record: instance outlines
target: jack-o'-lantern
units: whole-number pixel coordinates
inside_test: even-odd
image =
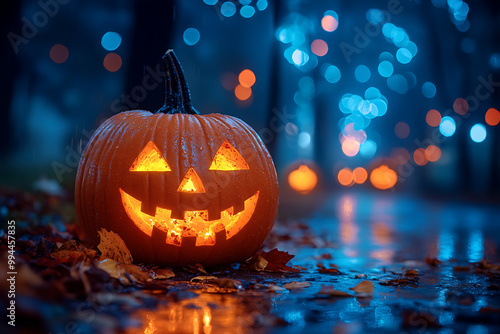
[[[155,113],[142,110],[125,111],[108,119],[96,130],[82,156],[77,173],[75,199],[78,218],[92,243],[98,243],[98,231],[102,228],[114,231],[124,240],[135,261],[176,266],[198,263],[207,266],[244,260],[257,251],[272,227],[277,214],[278,200],[278,183],[273,161],[265,146],[253,129],[241,120],[230,116],[218,114],[200,115],[192,106],[189,92],[182,69],[173,51],[169,49],[163,58],[166,75],[166,104]]]

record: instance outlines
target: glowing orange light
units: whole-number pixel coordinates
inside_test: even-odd
[[[321,25],[324,30],[328,32],[332,32],[336,30],[338,26],[338,22],[337,19],[330,15],[327,15],[323,17],[321,21]]]
[[[223,74],[222,74],[221,78],[220,78],[222,86],[227,90],[230,91],[234,90],[238,82],[237,75],[231,72],[227,72]]]
[[[252,89],[248,87],[245,87],[240,84],[238,84],[235,88],[234,92],[236,97],[240,100],[243,101],[248,100],[252,94]]]
[[[395,127],[395,135],[402,139],[407,138],[410,132],[410,128],[407,123],[403,122],[398,122]]]
[[[397,178],[397,173],[386,165],[382,165],[371,171],[370,177],[370,181],[375,188],[383,190],[386,190],[394,187],[397,182],[398,176]]]
[[[289,173],[288,178],[288,182],[291,188],[300,193],[304,194],[309,192],[315,188],[317,184],[318,179],[316,173],[306,165],[301,165],[296,169]]]
[[[69,56],[69,52],[66,46],[59,44],[55,44],[51,49],[49,53],[51,60],[58,64],[64,63],[68,58]]]
[[[311,48],[312,52],[318,56],[323,56],[327,54],[328,50],[328,46],[326,42],[324,40],[320,39],[315,39],[311,44]]]
[[[429,145],[425,150],[425,157],[428,161],[433,162],[434,162],[440,159],[441,155],[441,149],[438,147],[434,145]]]
[[[397,164],[405,164],[409,161],[410,157],[410,154],[408,150],[404,148],[400,147],[398,148],[394,148],[391,152],[391,154],[393,158]]]
[[[441,116],[440,112],[434,109],[430,109],[432,110],[429,110],[426,116],[426,121],[429,126],[434,127],[438,127],[441,122],[442,117]]]
[[[132,164],[129,170],[137,172],[157,172],[172,171],[161,154],[159,150],[152,140],[148,142],[148,143],[141,152]]]
[[[251,87],[255,84],[256,80],[255,74],[250,70],[248,69],[242,70],[238,77],[239,83],[244,87],[250,88]]]
[[[345,155],[351,157],[355,156],[359,151],[360,145],[360,144],[355,138],[349,137],[345,137],[345,138],[342,143],[342,150]]]
[[[358,167],[354,169],[352,175],[353,173],[353,178],[354,182],[358,184],[362,184],[367,180],[368,174],[366,170],[362,167]]]
[[[415,163],[420,166],[424,166],[428,161],[425,154],[425,150],[423,148],[419,148],[415,150],[413,154],[413,158]]]
[[[142,232],[151,237],[154,226],[166,234],[166,238],[165,243],[180,246],[184,238],[195,239],[195,246],[210,245],[215,245],[216,239],[223,238],[229,239],[235,235],[248,223],[254,212],[258,202],[259,194],[258,190],[255,194],[244,201],[244,209],[238,213],[234,213],[233,206],[220,212],[220,219],[212,220],[208,220],[208,211],[184,211],[184,220],[171,218],[171,210],[165,208],[157,207],[154,217],[141,211],[142,202],[127,193],[119,188],[123,206],[128,216]]]
[[[454,110],[457,114],[464,115],[466,114],[469,108],[469,106],[466,100],[462,98],[458,98],[454,101],[453,108]]]
[[[179,192],[205,193],[205,190],[204,185],[193,167],[191,167],[188,171],[184,177],[177,190]]]
[[[209,170],[219,170],[223,171],[240,170],[248,170],[249,167],[245,160],[241,155],[229,142],[225,140],[221,145],[214,157]]]
[[[497,109],[493,108],[489,108],[485,115],[485,120],[487,124],[491,126],[495,126],[499,124],[500,122],[500,113]]]
[[[338,173],[338,174],[337,178],[340,184],[344,186],[352,186],[354,183],[354,177],[353,173],[348,167],[341,169]]]
[[[105,57],[103,61],[103,64],[106,69],[110,72],[115,72],[119,70],[121,68],[122,64],[122,60],[120,56],[118,54],[114,53],[110,53],[105,56]]]

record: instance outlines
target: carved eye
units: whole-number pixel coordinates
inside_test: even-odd
[[[221,145],[214,157],[209,170],[232,171],[233,170],[248,170],[249,167],[245,160],[241,155],[229,142],[225,140]]]
[[[137,172],[158,172],[171,171],[171,170],[166,161],[161,154],[159,150],[153,142],[154,141],[150,141],[144,148],[132,164],[129,170]]]

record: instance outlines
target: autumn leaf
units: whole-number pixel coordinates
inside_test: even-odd
[[[206,270],[204,268],[201,264],[197,263],[195,264],[191,264],[185,267],[183,267],[184,270],[191,273],[200,273],[207,274]]]
[[[354,291],[355,292],[357,297],[369,297],[373,295],[374,290],[374,286],[372,282],[367,280],[364,280],[354,287],[349,289]]]
[[[282,292],[287,291],[286,289],[277,285],[273,283],[269,283],[267,288],[267,292]]]
[[[289,290],[293,290],[306,288],[311,286],[311,283],[309,282],[300,282],[292,281],[292,282],[284,284],[283,287]]]
[[[172,270],[168,269],[163,269],[159,268],[161,269],[156,269],[152,272],[154,272],[154,279],[160,279],[158,280],[165,279],[175,277],[175,273]]]
[[[217,277],[213,276],[196,276],[189,281],[192,282],[202,282],[214,279],[217,279]]]
[[[333,285],[330,286],[322,285],[320,291],[316,294],[319,296],[338,297],[354,297],[354,296],[348,293],[342,291],[336,290],[335,290]]]
[[[100,237],[100,242],[97,247],[101,253],[101,260],[107,259],[111,259],[121,263],[130,264],[134,261],[131,255],[129,250],[120,236],[112,231],[108,231],[102,228],[98,233]]]
[[[296,256],[284,251],[280,251],[276,248],[268,252],[262,251],[257,259],[256,263],[259,263],[260,268],[267,260],[267,263],[262,270],[269,272],[293,272],[297,273],[301,270],[286,265],[291,259]],[[259,271],[256,264],[255,269]],[[265,261],[261,260],[264,259]]]
[[[113,278],[118,279],[122,283],[126,285],[130,285],[137,282],[143,283],[149,280],[150,278],[149,274],[141,270],[138,266],[131,264],[120,263],[112,259],[105,259],[96,263],[97,267],[103,270],[109,274]]]

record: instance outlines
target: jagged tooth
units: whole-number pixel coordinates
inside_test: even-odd
[[[194,247],[196,244],[197,237],[196,232],[194,232],[194,236],[191,232],[187,233],[185,233],[189,230],[187,230],[183,232],[181,242],[182,245],[188,247]]]
[[[218,244],[225,241],[226,239],[226,231],[225,226],[221,223],[217,223],[210,227],[210,229],[214,232],[215,236],[215,243]]]

